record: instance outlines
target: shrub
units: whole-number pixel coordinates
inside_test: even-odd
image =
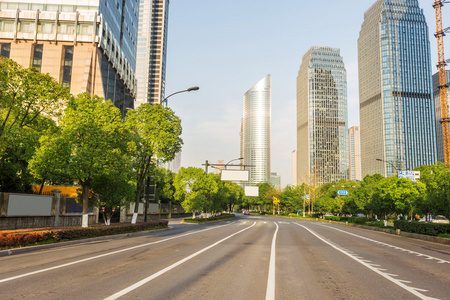
[[[394,220],[394,227],[403,231],[413,233],[422,234],[426,235],[437,236],[441,234],[446,234],[450,233],[450,224],[422,223],[424,222],[413,222],[402,220]]]
[[[137,232],[159,227],[167,227],[169,221],[165,220],[150,220],[152,221],[133,224],[123,224],[107,226],[101,225],[85,228],[77,227],[59,228],[42,231],[34,231],[24,232],[20,230],[16,231],[7,231],[0,233],[0,248],[8,248],[21,247],[47,241],[56,241],[77,239],[109,235],[132,232]]]

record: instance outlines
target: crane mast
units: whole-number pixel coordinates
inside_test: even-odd
[[[443,39],[445,35],[442,23],[442,7],[446,1],[439,0],[435,0],[433,7],[435,8],[436,20],[436,35],[438,47],[438,58],[439,80],[439,84],[441,104],[441,110],[442,118],[440,122],[442,123],[443,137],[445,164],[448,168],[450,165],[450,140],[449,121],[450,123],[449,114],[449,110],[447,102],[447,84],[446,80],[445,69],[446,63],[444,53],[444,44]]]

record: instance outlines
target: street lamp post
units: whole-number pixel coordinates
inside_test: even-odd
[[[239,160],[239,161],[245,159],[243,157],[239,157],[241,158],[234,159],[230,161],[224,165],[224,169],[228,168],[227,167],[231,162]]]
[[[399,169],[398,168],[394,166],[391,162],[381,159],[377,158],[376,160],[381,162],[385,162],[391,165],[393,169],[395,169],[398,173]]]
[[[165,102],[166,104],[166,108],[168,105],[168,98],[169,98],[174,95],[177,94],[185,92],[195,91],[199,90],[199,87],[195,86],[196,87],[187,88],[189,89],[179,91],[169,95],[170,96],[165,97],[161,102],[161,104],[162,106]]]
[[[151,188],[150,181],[150,177],[155,177],[153,176],[148,176],[146,182],[146,188],[147,192],[145,195],[145,206],[144,211],[145,209],[144,216],[144,221],[147,221],[148,206],[149,200],[150,186]],[[163,99],[160,104],[162,105],[166,102],[166,108],[168,105],[168,98],[176,94],[182,93],[185,92],[195,91],[199,90],[199,87],[195,86],[190,88],[173,93]],[[156,199],[156,181],[154,181],[153,188],[153,195],[155,201]],[[159,219],[160,217],[160,208],[159,209]],[[156,173],[156,169],[155,167],[155,171]],[[159,208],[160,204],[159,202]]]

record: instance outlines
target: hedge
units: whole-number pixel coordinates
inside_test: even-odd
[[[394,225],[395,229],[400,229],[401,231],[426,235],[437,236],[440,234],[450,234],[450,224],[428,223],[418,222],[414,222],[402,220],[395,220]]]
[[[21,247],[35,244],[41,242],[58,242],[64,240],[68,240],[94,237],[118,234],[124,233],[144,231],[158,227],[167,227],[169,221],[165,220],[152,220],[148,222],[142,222],[135,224],[123,224],[107,226],[99,225],[86,228],[78,227],[72,227],[48,229],[43,231],[30,231],[24,232],[23,230],[11,231],[6,231],[0,232],[0,249],[8,248]]]
[[[223,215],[207,218],[196,218],[194,219],[190,218],[186,218],[182,220],[182,222],[193,223],[203,223],[213,221],[226,219],[233,218],[236,216],[233,214],[221,214]]]

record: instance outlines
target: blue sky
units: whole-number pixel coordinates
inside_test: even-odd
[[[339,48],[347,70],[348,113],[349,127],[359,124],[358,68],[357,63],[357,41],[365,12],[376,0],[324,0],[320,1],[290,0],[225,0],[171,0],[169,12],[168,50],[166,76],[166,95],[193,86],[200,86],[200,91],[179,94],[169,99],[169,105],[182,120],[184,145],[181,160],[184,167],[191,166],[203,168],[206,159],[213,164],[219,159],[228,161],[239,157],[239,132],[243,109],[243,94],[267,74],[272,76],[271,170],[280,174],[283,187],[291,183],[291,153],[296,147],[296,77],[304,54],[311,46],[327,46]],[[424,11],[430,31],[430,43],[434,70],[437,61],[433,1],[420,0],[419,5]],[[450,24],[450,4],[443,8],[445,28]],[[444,41],[450,46],[448,38]],[[446,24],[445,15],[449,16]]]

